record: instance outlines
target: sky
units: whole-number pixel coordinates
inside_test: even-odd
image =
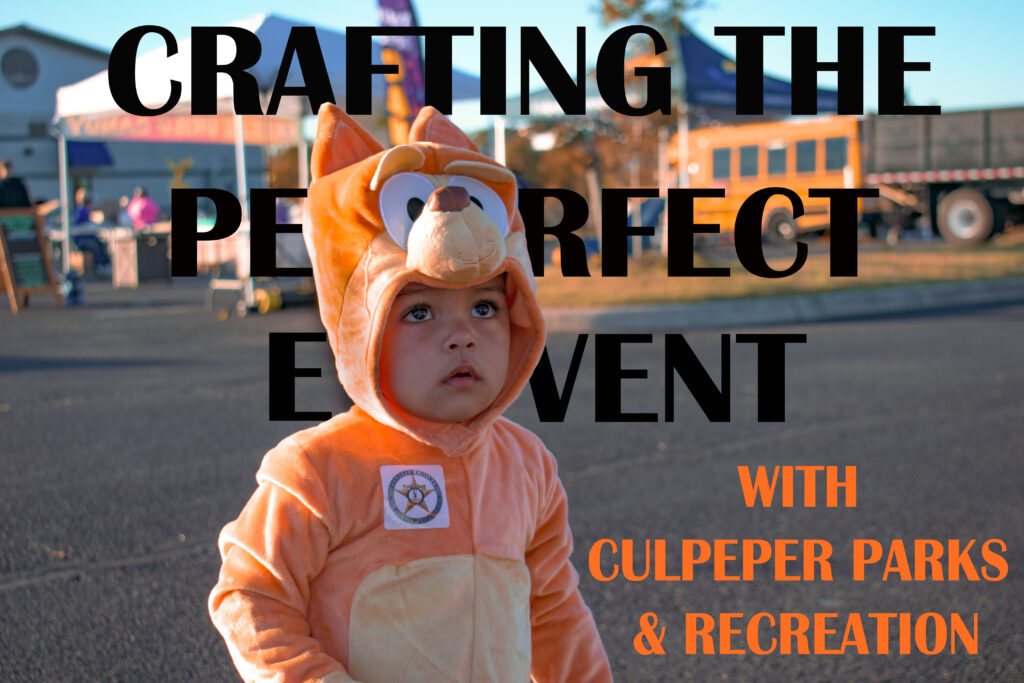
[[[906,86],[912,104],[939,104],[945,111],[998,106],[1024,105],[1024,52],[1020,48],[1020,27],[1024,25],[1024,1],[992,0],[983,3],[946,0],[867,1],[853,2],[778,0],[770,3],[752,0],[712,0],[687,15],[686,20],[698,34],[730,56],[735,55],[735,37],[714,35],[715,26],[761,25],[818,27],[819,61],[835,59],[836,26],[863,26],[865,39],[865,108],[870,111],[877,107],[877,30],[879,26],[935,26],[936,36],[907,38],[907,61],[930,61],[931,71],[907,73]],[[264,11],[343,31],[347,26],[376,24],[376,0],[293,0],[289,2],[249,0],[180,1],[163,3],[117,0],[90,3],[79,0],[51,0],[31,2],[0,1],[0,27],[23,23],[106,50],[128,29],[143,24],[157,24],[185,37],[193,25],[223,25]],[[415,0],[421,25],[508,26],[507,82],[510,96],[519,92],[518,26],[538,26],[561,60],[573,69],[577,26],[586,26],[586,62],[593,66],[604,38],[617,27],[602,27],[597,0],[517,0],[513,2],[459,2],[451,0]],[[765,39],[765,73],[789,79],[789,31],[785,36]],[[454,39],[453,65],[468,72],[480,74],[477,36]],[[820,85],[835,85],[834,74],[821,74]],[[534,73],[531,83],[532,90],[544,85]]]

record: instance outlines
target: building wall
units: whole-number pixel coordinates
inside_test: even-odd
[[[107,67],[107,58],[90,50],[82,50],[72,44],[62,46],[50,40],[42,39],[31,34],[14,31],[0,35],[0,58],[10,50],[20,48],[32,55],[38,65],[38,76],[33,84],[23,87],[15,87],[6,78],[0,77],[0,104],[4,115],[16,114],[48,123],[55,106],[55,94],[58,87],[79,81],[91,76]]]
[[[34,200],[59,198],[58,163],[58,142],[50,133],[58,88],[83,80],[107,68],[107,56],[69,41],[16,29],[9,31],[0,30],[0,61],[11,49],[22,49],[32,55],[38,67],[38,78],[28,87],[16,87],[0,74],[0,157],[12,160],[15,175],[25,179]],[[130,196],[135,186],[145,186],[155,201],[170,213],[170,185],[174,177],[170,166],[191,158],[194,162],[183,178],[190,187],[214,187],[236,193],[234,149],[229,145],[162,143],[108,142],[107,147],[113,162],[112,166],[70,169],[72,187],[86,186],[94,198],[94,207],[114,203],[122,195]],[[247,184],[251,187],[266,187],[264,149],[257,147],[246,147]]]
[[[58,87],[84,79],[106,68],[107,62],[101,55],[82,50],[72,45],[64,46],[18,31],[0,34],[0,60],[12,50],[22,49],[31,55],[39,69],[36,81],[26,87],[17,87],[0,74],[0,158],[10,158],[14,165],[14,173],[28,180],[32,190],[41,179],[52,179],[51,186],[44,189],[49,198],[56,196],[57,145],[49,130],[55,106],[56,91]]]

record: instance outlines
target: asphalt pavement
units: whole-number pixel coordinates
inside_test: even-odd
[[[621,367],[647,370],[647,379],[622,379],[622,410],[657,413],[657,423],[595,422],[597,378],[613,368],[595,368],[595,335],[590,335],[564,421],[540,423],[529,391],[511,408],[509,416],[539,433],[558,459],[569,502],[582,590],[595,615],[618,680],[935,680],[1024,681],[1024,587],[1021,576],[1024,517],[1024,417],[1024,302],[977,303],[933,310],[756,327],[738,322],[701,330],[667,328],[684,336],[718,384],[722,333],[807,334],[807,342],[786,348],[785,423],[757,422],[758,377],[756,348],[731,339],[730,421],[712,424],[676,378],[674,421],[665,421],[665,335],[623,345]],[[238,512],[255,486],[254,474],[266,449],[309,422],[269,422],[268,333],[320,331],[314,308],[223,319],[204,309],[201,283],[189,280],[129,292],[91,283],[83,307],[57,310],[43,297],[18,316],[0,314],[0,680],[235,680],[226,649],[206,616],[205,602],[218,570],[215,535]],[[753,655],[742,633],[731,640],[747,654],[685,654],[684,614],[761,613],[923,613],[978,615],[978,654]],[[588,570],[587,556],[596,540],[666,539],[671,575],[682,539],[825,539],[834,547],[832,581],[777,581],[760,571],[752,581],[715,581],[711,562],[700,566],[691,581],[597,581]],[[889,551],[894,540],[934,539],[948,549],[950,539],[977,542],[969,554],[981,569],[980,545],[989,539],[1005,540],[1006,576],[997,581],[944,580],[902,581],[894,570],[883,582],[881,561],[861,582],[851,579],[853,539],[876,539]],[[740,488],[737,465],[856,465],[857,508],[746,508]],[[299,344],[296,365],[322,368],[322,377],[297,379],[297,409],[339,412],[349,405],[335,380],[327,344]],[[642,655],[633,647],[642,616],[651,611],[665,628],[664,655]],[[549,356],[561,384],[577,338],[572,332],[555,332],[549,339]],[[772,634],[763,623],[760,636],[766,644]]]

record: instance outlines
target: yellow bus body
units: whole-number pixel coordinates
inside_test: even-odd
[[[859,188],[862,180],[861,153],[857,117],[830,116],[803,120],[761,123],[690,130],[688,156],[691,188],[724,188],[725,198],[697,198],[694,203],[695,223],[718,224],[722,233],[732,232],[740,205],[755,191],[768,187],[785,187],[797,193],[803,203],[804,214],[795,220],[796,232],[810,232],[826,228],[829,223],[828,199],[807,197],[809,188]],[[788,213],[792,221],[792,206],[784,196],[771,197],[764,211],[764,229],[770,230],[772,221]],[[668,151],[669,162],[675,166],[677,155],[677,140],[673,139]]]

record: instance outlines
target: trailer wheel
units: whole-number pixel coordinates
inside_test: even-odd
[[[772,212],[765,221],[763,234],[766,241],[777,244],[784,244],[792,242],[797,238],[797,226],[791,212],[784,209],[779,209]]]
[[[987,240],[992,234],[994,226],[993,207],[983,193],[971,188],[959,188],[945,196],[939,203],[937,208],[939,229],[945,239],[952,243],[967,244],[978,244]]]

